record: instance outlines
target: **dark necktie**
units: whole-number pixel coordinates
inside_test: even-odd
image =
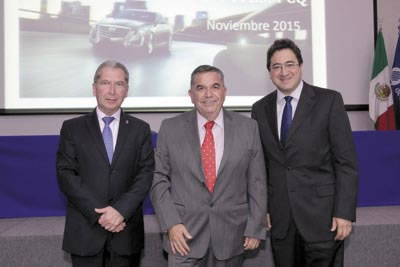
[[[204,140],[201,148],[203,168],[205,176],[206,181],[206,185],[210,192],[214,192],[213,191],[216,180],[216,160],[215,145],[213,136],[212,129],[215,123],[214,121],[210,121],[205,124],[206,132]]]
[[[280,137],[281,143],[284,147],[286,145],[286,141],[288,136],[288,134],[292,121],[292,111],[291,100],[294,98],[290,96],[287,96],[283,98],[287,101],[286,102],[283,112],[281,126],[281,133]]]
[[[103,120],[105,124],[102,134],[104,142],[108,157],[110,163],[112,162],[113,154],[113,138],[111,128],[109,127],[110,123],[114,120],[114,117],[103,117],[102,120]]]

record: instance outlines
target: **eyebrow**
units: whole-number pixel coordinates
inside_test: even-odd
[[[124,80],[118,80],[114,81],[107,79],[100,79],[97,81],[105,81],[117,83],[118,82],[122,82],[126,83],[126,81]]]
[[[273,65],[281,64],[292,63],[297,63],[295,61],[291,60],[281,63],[277,62],[272,64]]]
[[[215,87],[216,86],[220,87],[223,85],[221,83],[217,82],[215,84],[214,82],[211,86],[211,87]],[[198,89],[196,88],[208,87],[203,85],[204,84],[199,84],[194,88]]]

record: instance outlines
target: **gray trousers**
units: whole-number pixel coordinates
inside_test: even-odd
[[[238,267],[242,266],[243,254],[234,257],[226,260],[218,260],[215,256],[213,252],[212,248],[208,248],[206,255],[202,258],[190,258],[185,256],[181,256],[178,254],[168,254],[168,267]]]

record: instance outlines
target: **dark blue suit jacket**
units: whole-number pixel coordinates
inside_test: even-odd
[[[253,105],[252,116],[258,123],[265,157],[267,172],[268,211],[270,213],[272,224],[271,235],[283,239],[287,231],[291,214],[299,230],[306,241],[312,242],[332,240],[336,233],[330,232],[333,216],[354,221],[356,208],[358,185],[358,174],[355,150],[350,125],[340,93],[332,90],[315,87],[304,82],[302,91],[288,135],[286,146],[282,146],[278,137],[278,131],[276,105],[277,92],[275,91],[260,100]]]
[[[57,157],[57,176],[61,191],[67,196],[67,211],[63,244],[63,249],[73,254],[84,256],[96,255],[103,248],[108,235],[111,235],[111,244],[114,252],[124,255],[140,252],[144,245],[144,233],[142,207],[142,203],[152,183],[154,164],[154,158],[149,124],[121,112],[121,116],[116,146],[111,165],[109,162],[100,129],[95,109],[91,114],[65,121],[61,130],[61,137]],[[95,212],[94,208],[101,208],[111,206],[120,212],[124,218],[126,223],[125,229],[119,233],[112,234],[101,227],[98,222],[100,215]]]

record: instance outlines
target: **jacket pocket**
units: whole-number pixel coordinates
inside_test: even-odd
[[[335,194],[335,184],[327,184],[325,185],[320,185],[315,187],[316,192],[319,197],[324,197],[331,196]]]

